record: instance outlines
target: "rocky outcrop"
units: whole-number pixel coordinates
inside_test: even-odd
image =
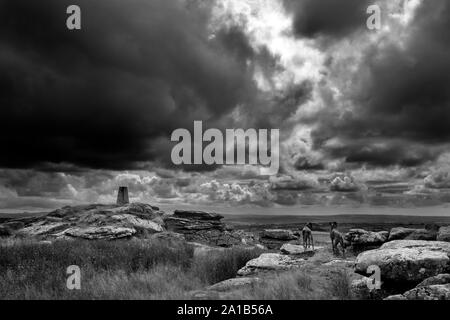
[[[229,247],[235,245],[243,244],[243,233],[231,230],[220,220],[224,217],[215,213],[199,211],[194,211],[176,210],[173,215],[170,215],[163,218],[168,230],[183,234],[187,241],[203,243],[209,245],[224,247]]]
[[[255,246],[259,244],[259,237],[249,232],[245,232],[241,230],[235,231],[228,227],[221,221],[223,217],[218,214],[209,212],[176,210],[173,215],[167,215],[156,207],[142,203],[132,203],[121,205],[103,205],[97,204],[77,206],[67,206],[53,211],[46,215],[38,217],[9,221],[0,226],[0,236],[8,237],[14,235],[25,237],[37,237],[47,239],[71,239],[75,238],[90,239],[119,239],[131,237],[150,239],[157,239],[151,235],[163,233],[167,230],[173,233],[170,235],[161,235],[159,240],[174,240],[173,234],[181,235],[185,241],[196,242],[211,246],[228,247],[239,245]]]
[[[274,253],[264,253],[257,258],[251,260],[247,262],[245,266],[238,271],[238,276],[248,276],[256,274],[263,272],[272,271],[282,271],[301,266],[307,260],[286,255]]]
[[[166,216],[164,220],[167,226],[168,230],[175,232],[184,234],[188,236],[195,233],[199,231],[205,231],[209,230],[224,231],[226,227],[224,223],[220,221],[223,217],[223,216],[217,214],[205,212],[193,211],[186,211],[176,210],[173,215]],[[190,212],[193,215],[189,215]]]
[[[389,232],[385,231],[377,232],[367,231],[363,229],[352,229],[347,233],[345,234],[344,238],[345,242],[351,246],[355,249],[364,249],[364,250],[372,248],[376,248],[380,246],[387,241],[389,236]]]
[[[438,232],[437,239],[439,241],[443,241],[450,242],[450,226],[443,226],[445,227],[440,227]]]
[[[147,236],[154,233],[165,231],[163,219],[164,213],[156,207],[147,204],[139,203],[132,203],[121,206],[115,205],[102,205],[98,204],[75,206],[67,206],[53,211],[46,215],[27,219],[18,219],[7,222],[7,224],[14,228],[14,235],[22,237],[35,237],[47,239],[55,239],[62,238],[66,239],[77,238],[94,240],[99,239],[105,239],[109,240],[125,238],[133,236]]]
[[[355,271],[362,274],[365,274],[369,266],[374,265],[380,267],[383,281],[392,282],[403,282],[418,283],[429,277],[448,271],[450,267],[450,244],[445,242],[431,241],[407,240],[396,240],[394,241],[385,243],[381,248],[364,252],[358,255],[356,260]]]
[[[406,228],[402,227],[398,227],[396,228],[392,228],[390,231],[388,241],[399,240],[428,240],[432,241],[436,240],[437,236],[437,232],[435,230],[419,229]]]
[[[291,230],[277,229],[266,229],[261,232],[260,237],[260,242],[269,249],[279,249],[287,242],[299,239]]]

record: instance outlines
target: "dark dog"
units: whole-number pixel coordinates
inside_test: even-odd
[[[306,251],[308,248],[312,247],[312,250],[314,250],[314,242],[312,234],[312,224],[308,222],[302,230],[302,234],[304,250]]]
[[[339,225],[335,222],[331,222],[330,225],[331,228],[330,235],[332,246],[333,253],[338,254],[339,252],[338,245],[340,245],[342,249],[343,255],[345,258],[345,246],[343,237],[341,233],[337,230],[337,225]]]

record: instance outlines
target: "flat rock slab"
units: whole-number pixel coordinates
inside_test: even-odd
[[[240,276],[247,276],[256,274],[260,272],[273,271],[280,271],[287,270],[298,267],[304,264],[306,260],[304,259],[286,255],[274,253],[266,253],[259,256],[258,258],[248,261],[244,267],[239,270],[237,274]]]
[[[334,260],[324,263],[325,266],[339,266],[348,267],[352,267],[355,265],[355,261],[353,260],[341,260],[337,259],[335,260]]]
[[[150,220],[142,219],[130,214],[118,214],[120,215],[115,215],[111,216],[111,218],[119,221],[129,226],[130,227],[140,228],[148,230],[154,232],[160,232],[164,231],[164,228],[159,224]]]
[[[314,250],[311,248],[306,249],[302,246],[304,245],[299,245],[289,243],[283,244],[280,250],[282,253],[292,255],[299,255],[307,257],[313,256],[316,252],[323,249],[323,247],[319,246],[320,247],[315,247]]]
[[[395,281],[419,283],[429,277],[448,271],[450,267],[450,243],[434,241],[408,240],[397,240],[384,244],[381,248],[364,252],[359,255],[356,260],[355,271],[362,274],[366,273],[368,266],[375,265],[381,269],[381,273],[383,280],[395,282]]]
[[[46,221],[41,221],[24,228],[19,231],[19,234],[29,236],[38,236],[43,235],[48,233],[57,232],[57,231],[68,227],[69,225],[65,223],[59,222],[53,223],[49,223]]]
[[[173,217],[178,218],[198,220],[220,220],[224,217],[223,216],[219,214],[211,212],[198,211],[182,210],[175,210],[173,216]]]
[[[132,228],[119,227],[113,226],[105,226],[101,227],[87,227],[81,228],[75,227],[64,231],[64,235],[76,238],[79,238],[91,240],[99,240],[101,239],[106,240],[110,240],[124,238],[129,237],[136,233],[136,230]]]

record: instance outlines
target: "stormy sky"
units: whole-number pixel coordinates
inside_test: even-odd
[[[132,200],[156,203],[262,207],[312,205],[329,206],[347,204],[402,206],[438,205],[450,202],[450,26],[450,3],[446,0],[259,0],[74,0],[0,0],[0,144],[0,211],[45,210],[69,204],[113,201],[118,185],[129,185]],[[206,128],[257,128],[280,129],[280,173],[274,177],[259,176],[256,166],[174,166],[170,160],[172,131],[178,128],[192,129],[194,120],[202,120]],[[81,8],[82,30],[66,29],[66,8],[73,3]],[[370,30],[366,27],[367,7],[374,4],[381,8],[381,30]]]

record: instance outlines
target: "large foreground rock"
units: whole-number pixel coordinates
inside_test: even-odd
[[[274,253],[266,253],[261,255],[257,258],[251,260],[247,262],[245,266],[238,271],[238,276],[247,276],[256,274],[261,272],[272,271],[282,271],[301,266],[307,260],[286,255]]]
[[[367,231],[363,229],[352,229],[347,233],[345,234],[344,239],[351,246],[356,249],[362,249],[375,248],[380,246],[388,240],[389,232],[385,231],[377,232]]]
[[[405,282],[418,283],[429,277],[446,272],[450,269],[450,243],[434,241],[406,240],[397,240],[383,244],[381,248],[364,252],[358,255],[355,266],[355,271],[362,274],[366,274],[367,268],[372,265],[380,266],[381,272],[382,280],[389,282]]]
[[[445,227],[440,227],[437,237],[438,242],[439,241],[443,241],[450,242],[450,226],[443,226]]]

